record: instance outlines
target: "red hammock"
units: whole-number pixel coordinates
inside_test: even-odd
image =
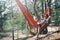
[[[49,15],[49,10],[50,12],[49,8],[50,7],[46,8],[45,12],[43,13]]]
[[[28,21],[29,25],[33,26],[33,27],[37,28],[38,26],[37,22],[35,21],[34,20],[31,16],[30,14],[26,9],[21,3],[19,0],[16,0],[17,3],[23,14],[27,21]],[[44,22],[42,26],[45,25],[45,22]]]

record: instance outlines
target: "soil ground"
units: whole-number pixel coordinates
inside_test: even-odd
[[[48,32],[48,36],[47,34],[41,35],[39,35],[39,38],[41,38],[38,40],[42,40],[41,39],[44,40],[60,40],[60,32],[56,33],[58,32],[54,33],[51,33],[58,30],[60,30],[60,27],[53,26],[49,26],[48,28],[47,26]],[[36,38],[36,36],[32,36],[29,34],[30,35],[22,34],[19,30],[17,35],[17,31],[15,31],[14,34],[14,40],[35,40]],[[12,32],[1,32],[0,35],[0,40],[13,40],[12,37]]]

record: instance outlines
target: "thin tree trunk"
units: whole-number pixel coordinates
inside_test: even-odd
[[[34,11],[37,18],[39,18],[37,10],[36,6],[37,8],[36,2],[38,1],[34,0]]]

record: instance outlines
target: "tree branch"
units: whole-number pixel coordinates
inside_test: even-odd
[[[39,18],[37,10],[36,6],[37,8],[36,0],[34,0],[34,10],[35,14],[37,17],[38,18]]]

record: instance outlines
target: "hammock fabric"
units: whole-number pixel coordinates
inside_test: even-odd
[[[46,9],[44,13],[45,14],[49,15],[49,7],[47,8]]]
[[[16,0],[17,3],[24,16],[28,22],[29,24],[30,25],[36,28],[38,27],[37,21],[34,20],[30,14],[26,9],[21,3],[19,0]],[[42,26],[46,25],[45,24],[45,22],[44,22]]]

